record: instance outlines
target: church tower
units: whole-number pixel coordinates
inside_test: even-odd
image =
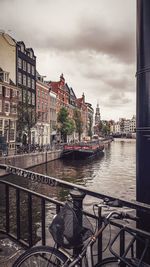
[[[95,116],[95,125],[100,123],[101,118],[100,113],[100,111],[99,104],[97,104]]]

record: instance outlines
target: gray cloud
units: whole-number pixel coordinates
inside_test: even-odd
[[[131,21],[129,15],[121,14],[121,9],[120,14],[115,10],[117,18],[111,17],[106,17],[109,15],[107,9],[109,10],[109,5],[111,8],[112,1],[106,1],[106,11],[103,12],[104,1],[95,1],[95,5],[91,5],[91,2],[87,0],[86,5],[77,1],[74,4],[73,1],[54,1],[56,2],[46,0],[42,3],[37,0],[33,0],[29,1],[29,6],[26,4],[28,0],[24,2],[17,0],[13,0],[13,5],[8,5],[8,0],[3,3],[2,8],[7,11],[3,17],[2,13],[0,20],[2,25],[4,23],[17,31],[17,35],[23,39],[27,40],[35,47],[39,49],[51,49],[63,51],[76,51],[76,52],[84,50],[91,51],[96,51],[97,53],[106,54],[115,59],[124,62],[133,62],[135,59],[135,35],[134,30],[135,22],[132,20],[133,27],[128,26]],[[125,4],[123,0],[113,0],[114,6],[118,6],[122,4],[127,8],[131,8],[127,0]],[[122,22],[122,16],[129,20],[129,22]],[[22,8],[27,16],[25,16],[21,13]],[[11,23],[8,22],[7,14],[9,15],[9,20]],[[129,9],[128,13],[133,15]],[[123,7],[122,12],[124,12]]]
[[[128,114],[128,110],[135,110],[127,107],[131,104],[135,94],[135,32],[135,0],[93,0],[95,1],[87,0],[60,0],[46,0],[42,1],[38,0],[28,0],[24,1],[16,0],[0,0],[0,7],[1,11],[0,22],[0,28],[5,30],[17,40],[23,40],[27,47],[32,47],[36,52],[38,69],[42,74],[46,74],[48,79],[55,80],[59,80],[59,75],[63,72],[66,78],[66,82],[75,89],[76,95],[80,97],[81,94],[84,90],[87,101],[92,103],[94,108],[98,99],[102,106],[107,108],[107,117],[111,111],[111,107],[119,106],[121,112],[121,105],[126,106],[125,112]]]
[[[31,40],[33,44],[36,48],[43,49],[49,49],[61,51],[69,52],[73,51],[77,53],[80,51],[94,51],[98,53],[106,55],[118,61],[128,63],[132,63],[135,59],[135,37],[133,32],[123,31],[117,32],[106,26],[102,25],[98,25],[86,20],[83,21],[81,20],[78,28],[74,34],[74,32],[70,32],[63,34],[62,32],[58,33],[53,33],[49,32],[44,35],[44,31],[42,34],[42,29],[34,29],[34,36],[31,32]]]
[[[128,105],[131,101],[131,99],[130,98],[125,95],[127,94],[119,93],[121,94],[116,93],[112,93],[114,94],[111,94],[107,100],[107,101],[104,102],[105,106],[108,107],[113,107],[111,108],[118,107],[122,107],[124,105]]]

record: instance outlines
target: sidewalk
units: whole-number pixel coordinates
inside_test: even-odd
[[[4,234],[0,233],[0,267],[11,267],[15,260],[23,251],[24,250],[20,247],[10,239]]]

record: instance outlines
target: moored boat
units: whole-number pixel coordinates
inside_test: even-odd
[[[89,143],[84,143],[70,144],[64,145],[63,152],[62,151],[62,156],[63,158],[80,159],[84,159],[96,156],[102,154],[104,149],[104,145],[98,142],[87,142]]]

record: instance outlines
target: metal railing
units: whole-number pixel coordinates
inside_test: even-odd
[[[5,232],[9,236],[21,244],[26,247],[31,247],[39,242],[43,245],[46,245],[49,241],[50,237],[47,237],[47,233],[48,223],[51,223],[54,214],[58,213],[63,203],[50,197],[48,197],[15,184],[9,182],[5,180],[0,180],[1,204],[0,205],[1,231]],[[84,206],[84,197],[76,196],[76,190],[82,194],[94,197],[97,204],[101,200],[105,198],[109,198],[109,200],[115,200],[116,198],[95,192],[88,189],[82,186],[70,183],[51,177],[15,167],[5,165],[1,165],[0,167],[6,170],[9,174],[11,173],[17,175],[22,176],[26,179],[29,179],[33,181],[46,184],[50,186],[58,186],[71,189],[75,193],[71,194],[74,202],[80,202],[80,207]],[[118,199],[122,204],[124,206],[133,209],[133,212],[137,211],[144,212],[150,214],[150,207],[149,205],[132,201],[127,201],[123,199]],[[102,236],[98,241],[96,245],[95,250],[99,260],[103,258],[102,248],[105,236]],[[96,220],[99,226],[101,225],[102,221],[101,215],[103,210],[100,207],[98,210],[98,216],[92,214],[92,213],[85,211],[86,216],[93,220]],[[126,238],[123,234],[120,237],[118,246],[121,254],[125,246]],[[119,223],[114,222],[112,226],[118,229],[123,226]],[[38,230],[41,234],[36,235]],[[109,237],[109,234],[105,235]]]

